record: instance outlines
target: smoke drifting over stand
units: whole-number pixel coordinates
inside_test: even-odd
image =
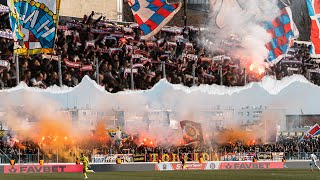
[[[110,112],[118,108],[123,109],[126,115],[124,116],[125,120],[132,120],[126,123],[122,130],[129,135],[139,134],[139,139],[136,143],[143,143],[144,138],[149,138],[154,145],[179,145],[182,138],[182,134],[180,130],[170,130],[171,126],[179,129],[179,122],[183,120],[190,120],[202,123],[203,134],[207,142],[212,139],[217,138],[215,128],[210,128],[210,124],[214,123],[215,121],[202,113],[205,109],[209,111],[220,106],[222,110],[231,106],[235,109],[239,109],[249,105],[257,107],[262,106],[266,106],[272,109],[283,109],[289,114],[300,113],[302,108],[305,114],[315,113],[319,113],[316,103],[319,98],[319,87],[309,83],[303,76],[292,76],[279,81],[266,77],[259,83],[252,83],[244,87],[232,88],[214,85],[203,85],[199,87],[188,88],[180,85],[173,85],[164,80],[155,85],[153,89],[145,91],[129,91],[116,94],[111,94],[106,92],[87,77],[84,78],[79,86],[75,88],[66,88],[62,90],[53,89],[43,90],[19,86],[10,90],[0,91],[0,97],[7,101],[1,107],[9,107],[23,105],[22,110],[39,120],[38,123],[31,123],[32,127],[27,125],[26,118],[18,115],[19,110],[13,109],[9,110],[5,120],[10,128],[19,130],[23,130],[18,138],[26,139],[29,138],[41,142],[43,137],[46,141],[49,135],[53,141],[57,133],[61,141],[55,140],[58,142],[64,142],[63,147],[71,145],[82,145],[82,142],[89,143],[82,146],[93,148],[93,144],[98,144],[102,141],[108,141],[108,135],[103,129],[115,129],[117,125],[107,125],[99,123],[94,128],[100,136],[107,135],[103,138],[91,136],[91,131],[88,130],[74,129],[71,125],[69,117],[57,111],[62,107],[66,107],[65,99],[68,95],[70,99],[76,98],[78,102],[78,108],[85,107],[88,102],[86,96],[91,97],[91,107],[95,110]],[[225,141],[232,139],[237,139],[236,135],[245,134],[243,141],[251,141],[256,138],[265,138],[270,135],[265,131],[266,127],[260,126],[248,133],[238,132],[240,120],[232,118],[228,119],[224,118],[224,122],[229,130],[232,129],[236,132],[230,133],[230,138],[225,137]],[[143,118],[143,114],[152,110],[162,110],[174,110],[174,115],[170,117],[171,122],[165,121],[166,115],[157,117],[149,116],[149,120],[153,122],[148,122],[147,118]],[[275,116],[273,111],[263,114],[263,122],[270,124],[275,124],[276,120],[279,120],[281,115]],[[142,114],[136,118],[129,118],[128,114],[136,114]],[[304,91],[304,96],[298,96],[296,95]],[[106,119],[102,118],[96,120],[104,122]],[[149,123],[149,130],[144,128]],[[85,90],[78,87],[86,87]],[[86,124],[90,125],[89,120]],[[222,143],[220,140],[215,142]],[[251,134],[255,134],[254,138]],[[79,142],[77,138],[81,139]]]
[[[278,6],[278,0],[211,0],[211,9],[207,32],[204,35],[203,42],[209,50],[219,48],[226,51],[228,49],[224,47],[224,42],[238,40],[238,45],[228,50],[228,54],[234,58],[240,59],[242,64],[250,64],[254,63],[260,65],[264,65],[264,61],[268,55],[268,51],[265,46],[271,39],[271,37],[261,25],[261,22],[266,21],[271,21],[280,14],[280,10]]]

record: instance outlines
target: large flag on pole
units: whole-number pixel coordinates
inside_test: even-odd
[[[318,0],[306,0],[309,14],[311,19],[311,39],[312,45],[311,54],[315,54],[320,55],[320,1]]]
[[[203,142],[203,135],[201,125],[202,124],[198,123],[192,121],[184,120],[186,121],[181,121],[180,123],[183,133],[183,138],[185,142],[185,144],[188,144],[196,142]]]
[[[55,43],[56,31],[58,27],[58,20],[59,14],[60,0],[7,0],[7,3],[10,9],[10,21],[14,42],[15,40],[14,49],[15,53],[20,54],[32,54],[49,53],[53,53],[54,43]]]
[[[302,139],[310,139],[316,136],[320,135],[320,126],[317,124],[316,124],[310,128],[305,134]]]
[[[272,38],[270,42],[266,44],[266,47],[269,51],[268,58],[267,58],[270,63],[275,64],[279,62],[285,55],[286,54],[290,44],[290,40],[294,38],[299,36],[299,33],[297,28],[292,19],[292,13],[290,7],[283,7],[281,10],[281,14],[272,21],[266,21],[262,23],[264,27],[271,36]]]
[[[137,23],[140,27],[144,34],[144,38],[147,39],[158,33],[161,29],[163,27],[170,21],[179,10],[180,9],[182,5],[181,3],[173,4],[169,4],[164,0],[128,0],[128,2],[130,6],[133,13],[133,15]]]
[[[124,140],[125,142],[128,137],[119,127],[116,129],[114,129],[108,130],[108,132],[111,138],[114,139],[116,144],[120,147],[122,146],[122,143]]]

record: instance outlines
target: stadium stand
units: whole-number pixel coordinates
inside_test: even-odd
[[[161,79],[166,78],[170,83],[190,86],[204,84],[222,84],[228,86],[241,86],[254,81],[259,81],[266,74],[274,76],[281,79],[294,73],[305,75],[312,83],[319,84],[317,69],[317,61],[312,60],[308,51],[308,45],[294,43],[286,58],[274,66],[266,68],[265,73],[249,73],[249,70],[244,71],[244,66],[238,59],[227,56],[232,50],[232,46],[237,46],[237,40],[231,38],[224,43],[231,47],[222,49],[209,50],[197,41],[201,36],[202,31],[198,28],[188,27],[186,34],[182,28],[172,27],[166,27],[149,42],[141,38],[142,33],[134,23],[122,25],[105,20],[103,16],[96,20],[89,16],[84,16],[83,21],[62,22],[59,29],[56,44],[56,53],[61,55],[62,61],[62,79],[63,85],[74,87],[87,75],[96,81],[97,64],[95,60],[98,59],[99,71],[99,84],[105,87],[106,91],[114,93],[125,90],[130,89],[130,60],[138,51],[144,55],[133,59],[134,89],[141,90],[149,89]],[[20,80],[32,87],[45,88],[54,85],[59,85],[58,68],[57,59],[50,56],[37,55],[37,56],[19,56],[20,70]],[[0,75],[0,89],[14,87],[16,84],[16,72],[13,60],[9,68],[1,68]],[[0,37],[1,60],[12,60],[13,41],[7,38]],[[0,28],[3,32],[10,27],[6,15],[0,15],[1,21]]]

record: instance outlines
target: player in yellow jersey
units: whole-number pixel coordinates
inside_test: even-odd
[[[87,179],[88,178],[86,173],[89,172],[93,172],[94,174],[94,171],[92,170],[87,169],[89,168],[89,161],[87,157],[82,153],[81,154],[80,160],[83,164],[83,171],[84,179]]]

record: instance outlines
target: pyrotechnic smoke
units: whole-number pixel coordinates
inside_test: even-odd
[[[253,140],[261,139],[264,141],[269,134],[270,130],[262,124],[252,127],[249,131],[240,126],[240,120],[236,118],[237,111],[225,109],[231,106],[236,109],[244,106],[241,102],[245,102],[253,106],[258,106],[256,103],[268,104],[263,97],[269,98],[266,92],[260,86],[256,86],[254,95],[251,91],[244,90],[241,94],[236,93],[229,95],[231,89],[224,87],[212,86],[214,87],[204,86],[200,87],[204,92],[181,88],[171,85],[164,81],[162,81],[157,85],[156,90],[147,91],[142,93],[134,93],[128,92],[121,94],[96,93],[95,95],[99,96],[99,102],[94,102],[93,109],[102,112],[107,112],[106,116],[100,119],[89,119],[100,121],[95,128],[95,133],[88,130],[91,122],[87,122],[86,129],[79,129],[74,125],[69,117],[59,113],[60,108],[58,104],[38,93],[24,93],[19,102],[11,103],[10,99],[7,100],[8,107],[18,104],[23,104],[23,110],[27,113],[21,113],[15,109],[9,110],[7,120],[9,127],[24,131],[19,131],[17,138],[23,140],[29,138],[39,142],[48,154],[56,154],[51,149],[58,149],[60,157],[70,158],[74,159],[73,152],[78,153],[83,150],[91,150],[97,147],[103,147],[108,146],[110,140],[105,129],[115,129],[119,123],[112,126],[106,126],[106,120],[111,116],[116,114],[115,110],[123,110],[125,123],[121,129],[128,135],[139,137],[133,140],[139,145],[143,143],[153,147],[160,146],[169,147],[182,145],[182,132],[180,128],[179,122],[185,120],[189,120],[201,123],[205,140],[208,145],[223,144],[236,140],[247,143]],[[274,111],[263,115],[263,120],[268,126],[280,118],[274,115]],[[38,123],[32,123],[32,128],[28,126],[24,126],[27,117],[34,117]],[[85,90],[76,92],[79,96],[83,93],[92,95],[92,89]],[[221,124],[229,130],[220,132],[217,127]],[[164,107],[169,110],[168,113],[164,113]],[[83,84],[87,87],[91,87],[91,84]],[[224,112],[223,116],[219,116],[219,112]],[[214,108],[217,114],[211,113]],[[83,79],[83,83],[89,83]],[[260,100],[251,100],[256,98]],[[217,105],[221,106],[219,109]]]
[[[271,40],[271,36],[267,32],[260,24],[263,21],[270,21],[279,15],[280,11],[277,5],[278,0],[211,0],[211,12],[208,24],[208,33],[205,34],[205,39],[207,46],[211,50],[218,47],[221,49],[226,50],[221,44],[222,41],[230,40],[231,35],[235,35],[237,37],[239,45],[231,50],[229,54],[234,57],[241,59],[242,62],[250,63],[248,64],[254,63],[262,66],[268,54],[268,51],[264,45]]]
[[[163,122],[158,121],[154,122],[144,122],[142,121],[138,122],[138,121],[133,124],[133,123],[124,127],[124,131],[128,134],[129,134],[138,138],[134,140],[137,145],[145,145],[151,147],[155,147],[159,146],[164,147],[168,147],[173,146],[182,145],[182,131],[173,129]]]
[[[259,138],[260,140],[258,133],[256,132],[245,131],[240,129],[231,129],[224,131],[220,132],[216,135],[214,139],[217,144],[224,144],[237,145],[237,143],[241,143],[243,145],[254,145]]]
[[[72,120],[69,114],[67,115],[61,112],[61,107],[55,102],[36,93],[26,92],[21,100],[23,106],[18,106],[14,103],[8,102],[7,107],[8,111],[5,120],[9,128],[15,131],[14,138],[20,141],[31,141],[36,143],[40,148],[40,150],[48,157],[44,157],[52,160],[56,160],[55,156],[58,152],[59,162],[64,161],[71,162],[75,160],[75,155],[79,155],[80,152],[85,152],[85,150],[90,149],[91,150],[96,147],[104,147],[108,141],[108,136],[105,125],[104,123],[98,122],[95,129],[95,132],[92,132],[88,129],[81,129],[71,122]],[[30,126],[25,126],[27,124]]]

